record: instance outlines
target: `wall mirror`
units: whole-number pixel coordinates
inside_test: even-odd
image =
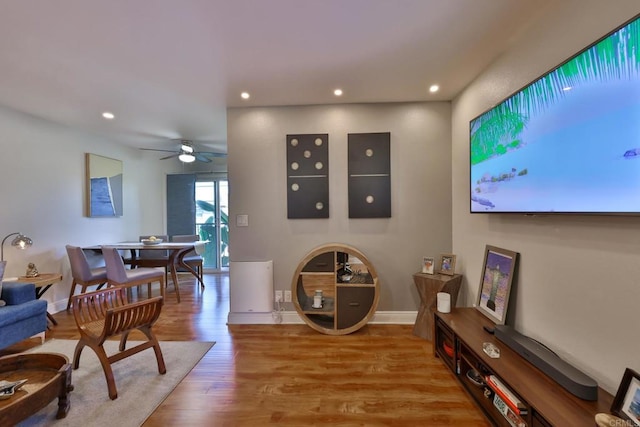
[[[85,154],[86,168],[86,216],[91,217],[118,217],[123,215],[123,166],[122,161],[88,153]]]

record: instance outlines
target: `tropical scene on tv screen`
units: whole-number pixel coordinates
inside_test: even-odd
[[[636,19],[610,35],[470,122],[471,212],[539,212],[640,213],[640,207],[640,19]]]

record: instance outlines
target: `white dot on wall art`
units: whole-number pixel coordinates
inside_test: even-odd
[[[299,164],[297,162],[293,162],[291,165],[291,169],[294,170],[298,170],[299,168]]]
[[[372,149],[368,149],[365,151],[365,155],[368,157],[372,157],[373,155],[373,151]]]
[[[295,139],[295,138],[291,140],[291,145],[295,147],[298,145],[298,139]]]
[[[320,146],[324,143],[323,142],[321,138],[316,138],[314,142],[315,142],[315,145],[319,147]]]
[[[374,197],[370,195],[368,195],[365,200],[368,204],[372,204],[374,201]]]
[[[291,186],[292,191],[298,191],[299,189],[299,185],[297,183],[293,183]]]
[[[310,158],[311,156],[311,152],[309,150],[305,150],[303,154],[305,158]]]
[[[317,162],[315,163],[315,167],[317,170],[321,170],[323,167],[323,163],[321,162]]]
[[[316,209],[318,210],[322,210],[324,206],[322,202],[317,202],[316,205]]]

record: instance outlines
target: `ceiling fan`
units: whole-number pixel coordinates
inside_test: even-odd
[[[176,157],[181,161],[185,163],[190,163],[196,160],[208,163],[212,162],[211,158],[220,157],[227,157],[226,153],[196,150],[192,141],[183,139],[178,141],[180,142],[180,147],[176,150],[151,149],[149,148],[141,148],[139,150],[174,153],[162,158],[159,160],[164,160]]]

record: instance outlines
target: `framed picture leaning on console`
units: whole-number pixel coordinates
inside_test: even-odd
[[[617,416],[626,420],[632,421],[636,426],[640,426],[640,374],[630,368],[626,368],[621,382],[611,407],[611,412]]]
[[[476,307],[485,315],[497,324],[504,324],[506,316],[512,283],[517,260],[518,253],[510,250],[499,248],[494,246],[486,245],[477,302]]]

